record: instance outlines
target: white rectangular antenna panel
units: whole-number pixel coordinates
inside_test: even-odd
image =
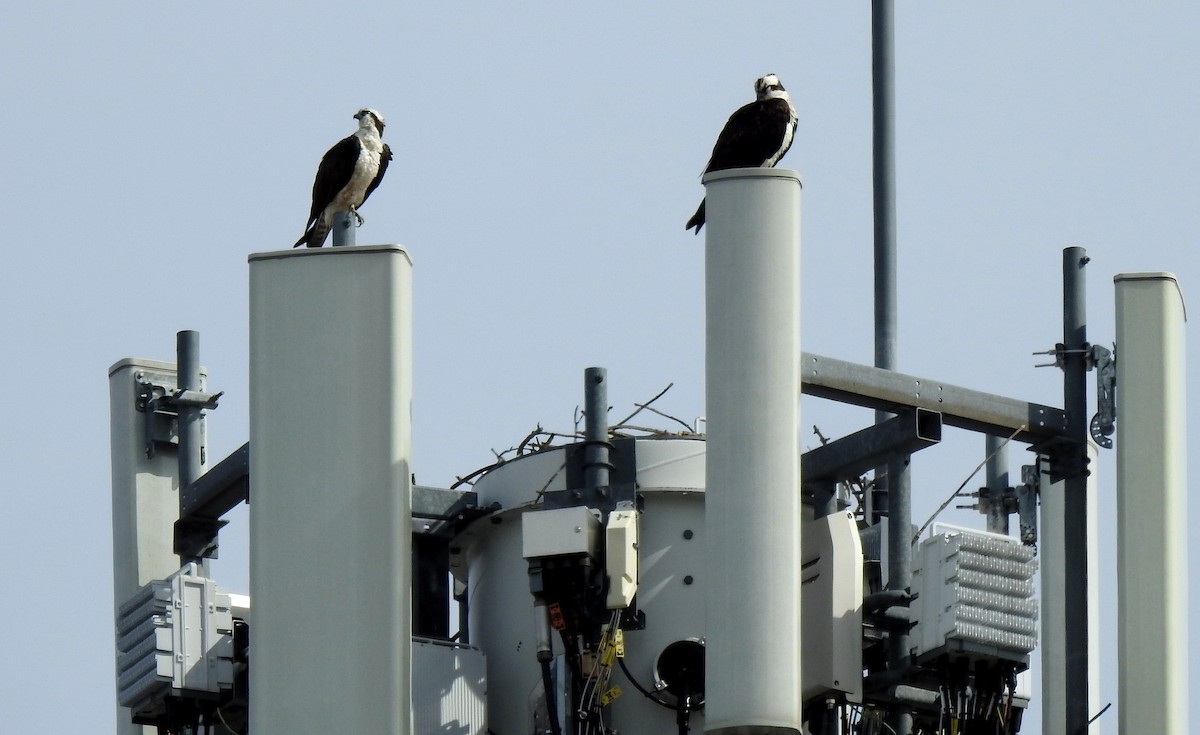
[[[1116,275],[1117,388],[1116,392],[1117,447],[1118,568],[1119,732],[1156,732],[1172,735],[1195,731],[1189,687],[1188,635],[1193,624],[1188,609],[1188,488],[1187,475],[1186,316],[1182,293],[1174,276],[1168,273],[1133,273]]]
[[[300,732],[411,733],[411,530],[412,270],[408,253],[397,245],[380,245],[261,253],[250,256],[250,441],[253,478],[251,494],[250,577],[255,620],[250,642],[251,731],[258,735],[289,735]]]

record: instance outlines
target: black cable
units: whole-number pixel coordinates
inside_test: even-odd
[[[682,677],[680,684],[682,691],[677,695],[676,715],[676,719],[678,731],[678,735],[688,735],[689,731],[690,711],[690,693],[686,677]]]
[[[1089,719],[1087,724],[1090,726],[1093,723],[1101,716],[1112,706],[1112,702],[1108,702],[1099,712]]]
[[[561,735],[561,729],[559,724],[557,708],[557,699],[552,679],[551,664],[550,660],[540,661],[542,676],[543,686],[546,702],[546,708],[550,724],[552,735]]]
[[[632,675],[629,671],[622,657],[618,657],[617,660],[620,667],[629,682],[640,692],[652,701],[667,709],[674,711],[676,707],[664,701],[653,694],[643,687]]]
[[[571,730],[578,731],[581,726],[578,711],[573,709],[576,702],[581,701],[584,678],[582,672],[578,639],[576,633],[568,633],[565,629],[559,631],[564,647],[564,655],[568,670],[570,689],[564,686],[564,690],[567,694],[567,700],[572,709],[568,709],[565,718]]]

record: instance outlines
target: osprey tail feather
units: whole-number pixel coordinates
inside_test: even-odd
[[[304,245],[310,248],[317,248],[322,247],[328,235],[330,229],[330,225],[325,223],[323,218],[318,218],[297,242],[292,246],[295,248]]]
[[[691,229],[695,226],[695,234],[698,235],[706,220],[706,214],[705,199],[702,200],[694,215],[690,218],[685,226],[685,229]]]

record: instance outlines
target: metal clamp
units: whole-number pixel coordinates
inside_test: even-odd
[[[1015,488],[1020,530],[1020,537],[1023,544],[1036,547],[1038,540],[1038,505],[1039,467],[1035,465],[1024,465],[1021,469],[1022,484]]]
[[[1032,355],[1050,355],[1054,356],[1054,362],[1037,364],[1033,367],[1064,367],[1065,361],[1065,357],[1070,354],[1080,354],[1084,355],[1088,370],[1092,369],[1092,359],[1093,361],[1092,347],[1088,345],[1081,349],[1068,350],[1063,343],[1056,343],[1054,349],[1050,350],[1033,352]]]
[[[189,390],[176,390],[172,392],[166,387],[152,382],[141,372],[135,376],[138,382],[138,391],[135,406],[137,411],[144,414],[147,458],[154,457],[156,445],[178,446],[178,423],[179,407],[184,406],[208,410],[217,409],[218,402],[224,391],[213,394]]]
[[[1103,448],[1111,449],[1113,445],[1111,437],[1115,430],[1116,408],[1115,400],[1116,380],[1116,360],[1113,352],[1102,346],[1094,345],[1092,349],[1091,361],[1097,371],[1096,380],[1097,412],[1092,418],[1089,425],[1091,437]]]
[[[144,415],[144,434],[146,438],[146,458],[154,458],[156,445],[178,445],[178,414],[168,409],[164,402],[168,395],[167,388],[146,380],[144,373],[139,373],[135,376],[138,382],[138,391],[135,406],[136,410]]]

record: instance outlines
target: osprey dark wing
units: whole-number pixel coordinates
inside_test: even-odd
[[[319,247],[324,241],[327,231],[319,233],[320,239],[317,245],[310,244],[315,233],[314,226],[318,224],[324,209],[328,206],[351,179],[361,150],[361,145],[356,136],[352,135],[341,140],[326,152],[322,158],[313,184],[311,208],[304,235],[295,243],[294,248],[309,242],[309,247]]]
[[[739,108],[729,118],[718,137],[704,173],[742,167],[773,167],[790,148],[795,130],[796,114],[789,97],[776,76],[770,73],[755,81],[756,100]],[[706,201],[702,200],[694,215],[686,222],[685,229],[693,229],[698,234],[706,220]]]
[[[393,157],[392,151],[387,144],[383,144],[379,167],[377,174],[368,187],[363,198],[364,203],[371,194],[380,184]]]
[[[705,172],[744,167],[761,167],[773,156],[777,162],[792,145],[788,129],[792,123],[789,105],[777,98],[749,103],[738,109],[728,120],[716,142]],[[780,145],[786,138],[786,145]]]
[[[306,245],[311,248],[322,247],[338,211],[347,211],[357,219],[359,226],[364,221],[358,209],[381,182],[392,156],[390,148],[382,142],[381,135],[385,126],[382,115],[377,110],[362,108],[354,116],[360,125],[354,134],[341,140],[328,150],[321,159],[312,189],[312,201],[304,235],[293,246]]]

